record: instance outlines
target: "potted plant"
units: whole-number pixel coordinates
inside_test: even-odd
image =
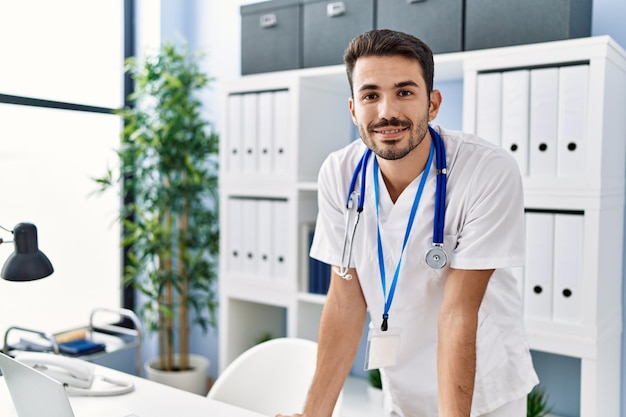
[[[547,394],[545,392],[544,388],[538,385],[528,394],[527,399],[527,417],[544,417],[548,415],[552,409],[548,404]]]
[[[201,366],[194,363],[189,351],[190,324],[197,324],[205,331],[215,324],[217,297],[214,290],[217,277],[216,267],[219,245],[217,182],[218,137],[209,122],[202,118],[199,93],[212,80],[199,69],[200,53],[191,53],[186,45],[179,47],[167,42],[157,52],[141,61],[133,57],[127,60],[125,69],[133,78],[135,86],[129,98],[135,105],[117,111],[125,123],[121,138],[121,147],[117,152],[121,167],[119,175],[109,170],[105,176],[96,180],[104,190],[116,183],[122,182],[125,195],[121,217],[124,228],[123,245],[128,253],[123,282],[134,286],[140,294],[140,314],[147,329],[158,332],[159,348],[158,360],[148,362],[161,373],[186,372]],[[198,391],[206,394],[206,365]]]
[[[376,368],[367,371],[367,378],[368,382],[367,393],[370,401],[377,405],[382,405],[383,401],[382,386],[382,381],[381,377],[380,370]]]

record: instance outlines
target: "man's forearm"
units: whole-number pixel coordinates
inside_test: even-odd
[[[475,317],[448,317],[440,317],[439,326],[438,365],[439,411],[441,417],[470,417],[475,377],[476,359],[476,321]]]
[[[363,327],[366,314],[366,309],[364,301],[358,300],[354,303],[347,303],[329,294],[323,312],[320,323],[320,331],[318,341],[318,352],[316,373],[308,396],[304,414],[305,417],[322,417],[331,416],[336,401],[354,360],[362,334]],[[344,281],[338,284],[346,284]]]
[[[438,354],[437,358],[438,376],[439,417],[470,417],[476,370],[476,338],[478,323],[478,312],[491,275],[494,270],[460,270],[451,268],[448,274],[438,321]]]

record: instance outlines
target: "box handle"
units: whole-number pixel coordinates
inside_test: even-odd
[[[332,18],[333,17],[341,16],[341,15],[345,14],[346,11],[346,7],[344,2],[340,1],[341,2],[328,3],[327,6],[327,16]]]
[[[270,14],[265,14],[260,16],[260,27],[265,29],[273,27],[277,25],[277,18],[276,14],[272,13],[268,13]]]

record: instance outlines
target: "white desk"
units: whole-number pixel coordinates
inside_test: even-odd
[[[196,417],[267,417],[260,414],[204,397],[131,375],[97,365],[96,375],[108,375],[115,379],[133,380],[136,389],[131,393],[123,395],[106,397],[70,397],[70,401],[76,412],[76,417],[83,417],[81,411],[109,409],[115,410],[113,417],[122,417],[126,414],[141,417],[170,417],[175,416]],[[16,416],[4,378],[0,376],[0,417],[12,417]],[[33,401],[37,401],[37,395],[33,392]],[[85,413],[87,416],[91,413]]]

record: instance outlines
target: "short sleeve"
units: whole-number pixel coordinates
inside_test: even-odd
[[[331,265],[340,265],[341,257],[345,225],[345,203],[347,196],[347,181],[343,181],[342,169],[338,155],[331,154],[323,163],[318,176],[318,212],[313,241],[310,252],[311,257]]]
[[[458,228],[457,242],[451,261],[451,266],[458,269],[486,269],[522,266],[524,262],[525,251],[523,190],[520,173],[515,160],[503,150],[495,149],[487,154],[472,168],[471,177],[463,194],[463,201],[459,203],[463,208],[463,216]]]

